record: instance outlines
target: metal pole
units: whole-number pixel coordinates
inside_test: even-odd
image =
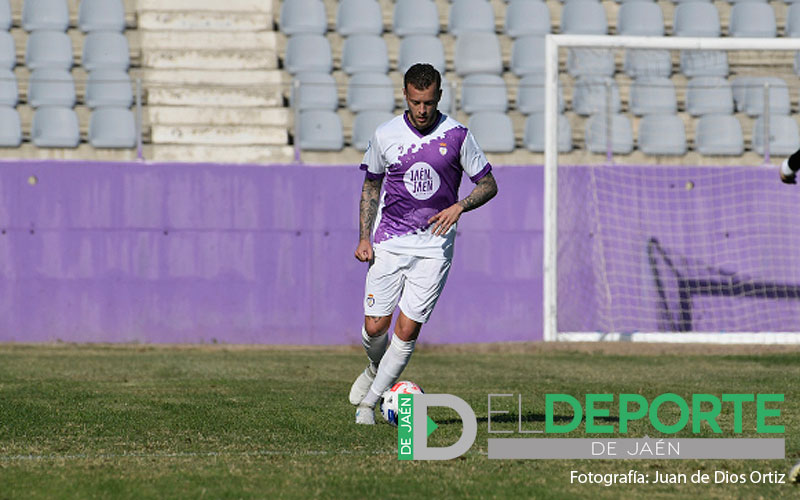
[[[770,163],[770,92],[769,83],[767,80],[764,84],[764,107],[762,119],[763,127],[764,160],[765,165]]]
[[[606,160],[608,164],[613,164],[613,159],[612,126],[612,118],[611,114],[612,110],[611,95],[611,85],[610,81],[606,80],[605,85],[606,109],[605,123],[606,147]]]
[[[293,87],[292,91],[294,96],[292,100],[292,104],[294,119],[293,129],[294,137],[294,159],[295,163],[302,163],[301,157],[299,123],[300,113],[297,104],[300,100],[300,83],[299,79],[295,78],[292,83]]]
[[[136,118],[135,116],[136,123],[137,151],[137,160],[143,160],[143,141],[142,137],[143,133],[142,98],[142,89],[141,78],[136,77]]]

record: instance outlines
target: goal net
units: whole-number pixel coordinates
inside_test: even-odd
[[[680,51],[702,50],[711,57],[743,51],[775,51],[791,58],[800,50],[800,39],[756,39],[548,35],[546,40],[545,113],[544,340],[619,340],[669,342],[754,343],[800,343],[800,232],[795,221],[800,209],[800,187],[781,184],[777,165],[769,165],[769,147],[777,131],[752,131],[748,138],[748,152],[716,162],[713,152],[691,165],[681,156],[643,155],[641,162],[617,161],[612,115],[630,113],[624,104],[618,111],[610,105],[597,109],[605,128],[607,153],[600,161],[566,165],[559,153],[559,80],[559,54],[564,67],[565,52],[578,48],[623,51],[633,48],[671,51],[671,61],[680,60]],[[700,132],[695,125],[686,129],[689,152],[697,151]],[[771,102],[767,83],[764,117],[768,125]],[[754,153],[757,134],[764,134],[758,154]],[[630,117],[641,133],[642,117]],[[786,152],[782,150],[773,163],[779,164]],[[681,104],[678,114],[689,114]],[[575,140],[577,148],[590,147]],[[688,117],[694,125],[700,116]]]

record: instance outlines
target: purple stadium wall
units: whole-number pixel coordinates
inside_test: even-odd
[[[352,258],[357,239],[357,206],[363,174],[354,166],[272,166],[27,161],[0,163],[0,341],[251,343],[278,344],[359,344],[365,266]],[[454,263],[446,289],[421,338],[430,343],[541,340],[542,316],[542,167],[501,167],[495,169],[501,194],[486,207],[462,217]],[[467,192],[472,184],[466,179],[461,192]]]

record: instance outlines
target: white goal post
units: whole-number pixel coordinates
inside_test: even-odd
[[[781,235],[778,241],[765,241],[763,225],[772,224],[779,234],[778,217],[793,202],[800,204],[800,186],[784,186],[779,182],[777,168],[760,166],[717,167],[698,169],[649,165],[644,170],[654,179],[644,179],[618,165],[562,166],[562,176],[579,176],[593,191],[584,198],[576,196],[569,201],[593,205],[595,219],[583,242],[567,249],[559,239],[559,202],[568,203],[559,198],[558,117],[559,48],[754,51],[800,51],[800,38],[753,39],[749,38],[640,37],[552,34],[545,37],[545,92],[543,329],[544,341],[624,341],[701,343],[800,344],[800,258],[800,236]],[[650,197],[687,200],[686,205],[694,203],[689,197],[707,196],[712,209],[716,204],[737,203],[737,192],[744,204],[731,211],[745,221],[711,214],[698,236],[681,234],[664,237],[648,233],[646,228],[636,236],[635,253],[619,255],[620,263],[603,270],[573,270],[570,279],[589,278],[583,286],[604,297],[585,300],[601,303],[596,308],[613,312],[611,318],[572,327],[569,313],[582,314],[581,298],[566,306],[559,302],[559,255],[579,255],[583,244],[595,256],[586,260],[606,266],[610,250],[632,247],[628,242],[603,242],[603,231],[624,232],[638,221],[618,222],[616,213],[602,212],[601,203],[616,203],[610,211],[623,210]],[[654,317],[640,323],[634,319],[640,310],[630,304],[641,300],[640,296],[619,299],[614,291],[638,280],[650,280],[642,294],[654,297],[644,314]],[[694,214],[684,211],[678,200],[674,205],[666,204],[662,209],[676,219],[695,222]],[[637,272],[609,279],[615,267],[638,267]],[[617,168],[620,176],[615,191],[604,178]],[[720,318],[712,319],[713,312],[704,312],[702,308],[711,303],[720,308]],[[618,322],[615,311],[627,308],[630,314]],[[786,233],[800,232],[795,223],[785,224]],[[767,167],[774,182],[760,181]],[[719,230],[719,242],[703,236]],[[638,220],[647,220],[652,212],[645,212]],[[698,250],[681,246],[683,240]],[[698,215],[697,220],[702,226],[704,215]],[[785,270],[777,261],[793,268]],[[759,179],[752,172],[760,169]],[[566,321],[559,323],[559,312]],[[732,263],[745,262],[737,268]]]

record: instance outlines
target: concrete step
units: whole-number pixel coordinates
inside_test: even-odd
[[[93,161],[129,161],[136,160],[137,156],[136,149],[97,149],[85,142],[81,143],[78,147],[73,149],[55,148],[40,148],[29,142],[24,142],[20,147],[14,148],[0,148],[0,158],[15,159],[23,158],[26,159],[50,159],[85,160],[90,159]],[[148,149],[145,147],[145,156],[147,156]]]
[[[138,11],[159,10],[166,10],[165,7],[173,11],[189,11],[196,12],[200,11],[233,12],[254,12],[272,15],[273,9],[273,0],[226,0],[223,2],[216,0],[170,0],[166,2],[163,0],[138,0]]]
[[[239,87],[266,86],[279,86],[288,84],[284,81],[286,77],[278,70],[232,70],[220,71],[197,69],[181,69],[177,70],[163,69],[154,69],[144,68],[141,74],[146,84],[170,84],[176,87],[184,85],[224,86]]]
[[[286,145],[288,141],[288,132],[285,127],[273,126],[263,126],[231,125],[227,126],[193,125],[175,125],[153,124],[151,128],[151,143],[156,144],[237,145]]]
[[[148,160],[157,161],[195,162],[202,163],[212,162],[225,163],[244,163],[277,164],[292,163],[294,156],[294,151],[292,147],[284,145],[280,146],[200,146],[168,145],[152,144],[146,151]]]
[[[286,108],[262,108],[242,107],[238,108],[224,107],[218,108],[214,107],[168,106],[149,105],[147,109],[147,114],[151,123],[178,125],[190,125],[199,123],[216,126],[247,125],[276,126],[287,128],[291,122],[290,110]]]
[[[249,32],[193,31],[177,32],[163,31],[147,31],[139,30],[141,50],[145,52],[156,49],[190,50],[195,49],[222,50],[226,49],[241,50],[277,50],[277,34],[273,32]]]
[[[147,85],[147,102],[148,106],[160,105],[165,106],[187,106],[236,107],[270,107],[283,106],[284,100],[279,87],[261,87],[257,86],[237,87],[211,87],[200,85],[189,87],[182,87],[174,85],[167,81],[159,84],[151,82]]]
[[[252,31],[271,31],[273,26],[273,19],[269,14],[253,12],[240,12],[177,11],[166,10],[164,5],[163,10],[141,11],[138,17],[138,29],[148,31],[229,31],[238,33]]]
[[[232,50],[213,50],[193,49],[189,50],[167,49],[151,49],[144,53],[142,59],[142,66],[149,68],[164,69],[187,69],[228,70],[263,69],[278,69],[278,56],[276,52],[264,49]]]

